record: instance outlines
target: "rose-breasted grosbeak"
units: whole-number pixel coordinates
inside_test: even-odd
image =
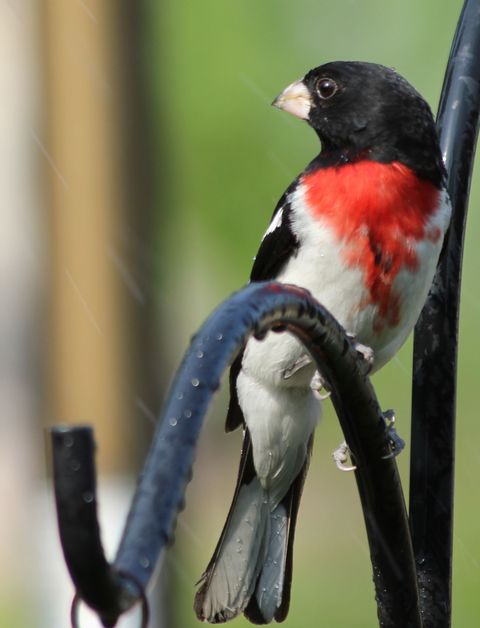
[[[431,284],[450,216],[450,204],[445,188],[445,173],[432,114],[425,100],[397,72],[377,64],[354,62],[332,62],[316,68],[285,89],[272,104],[308,122],[320,138],[322,150],[288,188],[276,208],[253,265],[251,281],[274,279],[307,288],[359,342],[373,349],[373,370],[377,370],[395,355],[415,325]],[[261,624],[285,619],[289,606],[294,529],[313,439],[313,432],[320,415],[320,400],[314,384],[315,368],[300,342],[288,334],[269,333],[264,340],[250,339],[230,370],[231,399],[227,419],[227,432],[243,424],[245,431],[239,476],[229,516],[194,601],[198,618],[214,623],[224,622],[243,612],[252,622]]]

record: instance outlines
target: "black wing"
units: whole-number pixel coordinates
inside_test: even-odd
[[[296,254],[299,243],[291,227],[291,211],[290,196],[297,186],[297,179],[289,187],[280,200],[275,209],[270,224],[271,224],[277,219],[279,224],[264,236],[254,262],[250,276],[251,282],[273,279],[277,276],[285,264],[291,256]]]
[[[244,350],[242,350],[232,363],[229,374],[229,381],[230,399],[226,419],[225,430],[227,433],[232,431],[244,423],[243,414],[238,401],[238,397],[236,383],[237,378],[241,369]]]
[[[225,523],[217,545],[205,571],[197,583],[201,585],[195,596],[194,605],[194,609],[197,616],[200,620],[204,621],[203,610],[204,600],[209,588],[216,564],[224,542],[240,490],[244,484],[249,484],[255,476],[255,471],[251,446],[251,441],[248,429],[246,428],[244,434],[237,481],[231,506]]]
[[[296,179],[286,191],[275,208],[270,224],[277,220],[278,225],[264,236],[254,262],[250,276],[250,281],[255,282],[275,279],[290,257],[296,255],[299,243],[291,227],[291,206],[289,198],[297,185]],[[243,353],[241,351],[232,364],[229,377],[230,389],[230,401],[226,419],[226,424],[225,428],[228,433],[244,423],[242,411],[239,405],[236,387],[236,381],[241,368]]]

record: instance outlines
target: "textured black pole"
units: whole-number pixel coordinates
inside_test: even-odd
[[[415,331],[413,374],[412,427],[410,493],[410,518],[418,575],[422,613],[425,628],[448,628],[451,623],[451,590],[456,383],[460,281],[464,234],[469,188],[477,137],[480,105],[480,0],[466,0],[460,17],[447,68],[438,113],[438,125],[441,146],[448,174],[448,187],[454,210],[451,226],[432,289]]]
[[[198,437],[208,405],[219,384],[221,375],[251,333],[261,337],[270,329],[290,331],[302,341],[332,386],[332,398],[357,467],[356,475],[363,507],[372,560],[380,626],[387,628],[421,628],[413,555],[404,501],[395,460],[383,458],[391,451],[382,414],[366,371],[366,367],[343,330],[333,317],[304,290],[272,282],[251,284],[231,297],[212,314],[193,339],[172,386],[137,487],[117,556],[112,567],[106,563],[100,541],[94,496],[93,446],[82,446],[82,430],[64,428],[53,432],[53,450],[55,461],[55,485],[60,533],[66,561],[78,592],[88,604],[98,612],[105,626],[114,626],[120,613],[142,599],[164,548],[171,542],[178,512],[182,507]],[[69,450],[75,442],[67,439],[79,433],[80,458],[75,454],[73,467]]]

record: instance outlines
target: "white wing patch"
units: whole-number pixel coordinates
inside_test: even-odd
[[[283,218],[283,206],[282,208],[278,210],[278,211],[273,218],[266,231],[262,239],[262,242],[266,236],[274,231],[279,227],[281,226]]]

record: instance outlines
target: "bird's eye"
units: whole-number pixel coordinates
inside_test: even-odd
[[[323,78],[318,81],[317,86],[317,92],[320,98],[324,100],[331,98],[337,91],[338,87],[336,83],[333,79],[327,78]]]

